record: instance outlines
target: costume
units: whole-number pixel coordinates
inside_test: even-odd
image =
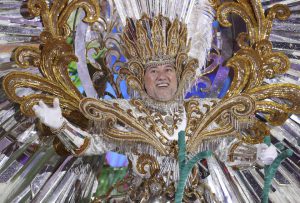
[[[236,73],[228,93],[223,99],[193,99],[185,100],[184,96],[198,78],[204,77],[210,70],[205,70],[206,53],[210,48],[211,35],[209,27],[212,23],[213,11],[207,1],[185,1],[176,6],[176,1],[155,1],[151,3],[132,1],[128,2],[114,1],[121,21],[125,26],[120,37],[120,47],[128,61],[119,67],[114,67],[120,80],[125,78],[131,100],[107,100],[83,97],[71,84],[67,73],[63,67],[73,58],[72,50],[63,39],[70,33],[65,26],[54,28],[45,23],[46,30],[42,33],[42,39],[45,44],[44,57],[28,62],[41,66],[46,79],[21,73],[7,75],[4,82],[8,95],[17,101],[21,101],[21,109],[29,114],[33,114],[31,107],[35,105],[38,98],[50,103],[55,96],[59,97],[63,108],[61,113],[58,101],[54,105],[55,112],[53,115],[60,125],[54,126],[45,120],[41,122],[48,125],[68,151],[78,156],[103,153],[108,150],[118,151],[127,155],[130,161],[128,176],[112,189],[125,184],[130,184],[129,193],[117,198],[127,201],[147,202],[152,201],[174,201],[175,191],[179,184],[181,167],[178,158],[180,149],[177,136],[180,131],[185,131],[186,157],[191,160],[198,152],[210,150],[214,155],[206,159],[207,164],[201,163],[195,166],[187,180],[184,201],[204,201],[209,202],[224,201],[232,191],[242,191],[233,187],[228,181],[228,177],[222,177],[220,166],[225,164],[234,168],[244,168],[254,166],[256,162],[256,148],[253,144],[259,143],[268,132],[268,126],[255,117],[259,114],[263,115],[267,122],[272,124],[283,121],[289,113],[299,112],[299,87],[295,85],[263,85],[263,78],[284,72],[287,68],[287,58],[281,54],[273,53],[267,39],[269,34],[266,27],[272,17],[267,18],[266,24],[261,25],[265,31],[260,33],[254,28],[248,34],[250,46],[243,44],[242,34],[239,40],[241,49],[228,64]],[[149,97],[145,90],[143,81],[146,68],[173,63],[179,83],[176,93],[169,101],[159,101]],[[53,96],[46,95],[39,97],[25,95],[22,101],[19,95],[10,91],[19,86],[15,78],[27,78],[32,88],[49,91],[48,86],[53,88]],[[81,117],[90,120],[89,132],[82,130],[71,123],[79,112]],[[42,110],[48,108],[41,102],[39,106],[34,108],[35,114],[41,119],[47,119]],[[220,21],[226,24],[226,6],[220,6],[217,15]],[[231,201],[236,202],[249,198],[233,192],[230,196]],[[265,100],[274,97],[290,100],[287,104]],[[30,3],[32,10],[45,7],[44,3]],[[89,11],[86,20],[91,22],[97,18]],[[109,194],[97,200],[110,200],[114,195]],[[28,49],[27,52],[34,55],[40,53],[35,49]],[[22,59],[24,48],[17,50],[17,55]],[[211,174],[207,177],[200,177],[204,170]],[[278,66],[270,66],[268,59],[272,63],[280,62]],[[65,21],[62,17],[58,24],[63,25]],[[201,30],[203,24],[209,28]],[[204,24],[199,18],[206,19]],[[93,8],[97,15],[99,10]],[[62,112],[67,119],[61,117]],[[279,6],[278,10],[286,8]],[[259,68],[264,66],[264,72]],[[61,16],[67,15],[67,11]],[[40,80],[36,83],[31,82]]]
[[[172,113],[167,111],[163,116],[160,112],[154,111],[148,111],[143,105],[140,100],[135,100],[127,101],[111,101],[112,103],[106,101],[107,105],[111,105],[125,112],[130,112],[129,116],[136,120],[141,120],[143,125],[147,125],[149,131],[153,123],[159,128],[154,131],[159,140],[162,144],[156,144],[152,145],[139,142],[132,142],[120,139],[120,141],[106,137],[108,135],[115,136],[108,132],[112,130],[116,131],[136,134],[136,129],[118,122],[112,124],[112,129],[105,129],[104,125],[100,125],[100,133],[90,134],[75,127],[67,122],[57,135],[68,149],[73,153],[79,155],[89,155],[105,153],[107,151],[115,151],[127,155],[131,166],[129,173],[127,182],[130,186],[131,201],[154,201],[155,198],[161,198],[161,201],[174,201],[175,190],[179,177],[177,135],[182,130],[187,129],[186,126],[192,127],[186,122],[191,122],[191,118],[187,118],[186,110],[182,108]],[[222,138],[207,140],[203,140],[201,144],[198,148],[199,151],[212,150],[217,157],[225,162],[229,160],[228,155],[232,146],[238,143],[238,140],[227,136]],[[256,159],[256,148],[251,145],[244,144],[232,154],[235,162],[230,164],[233,166],[246,167],[254,166]],[[189,179],[193,180],[188,186],[190,201],[195,200],[198,198],[204,199],[200,181],[200,172],[196,166],[193,175]],[[206,99],[201,100],[190,100],[185,102],[185,107],[192,104],[200,107],[198,112],[192,115],[197,117],[205,113],[208,107],[217,104],[217,100]],[[211,192],[211,199],[215,195],[207,184],[206,189]],[[213,160],[208,159],[208,164],[212,169],[214,157]],[[212,131],[217,125],[213,124],[207,128]],[[190,133],[186,139],[188,139],[193,134]],[[112,197],[108,196],[106,198],[110,199]],[[212,180],[209,184],[213,185]],[[143,111],[138,110],[143,108]],[[150,121],[146,122],[147,118]],[[193,156],[193,153],[188,156]]]

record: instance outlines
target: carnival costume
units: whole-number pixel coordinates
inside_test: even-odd
[[[78,156],[103,154],[109,150],[124,154],[129,158],[128,174],[110,189],[104,196],[98,197],[94,201],[157,202],[179,201],[190,202],[223,202],[234,189],[221,175],[221,165],[237,170],[258,167],[271,164],[277,156],[276,147],[260,144],[270,131],[262,119],[274,126],[287,118],[288,113],[299,112],[300,89],[297,85],[283,84],[276,87],[263,84],[263,78],[284,72],[288,65],[286,56],[280,53],[272,53],[268,39],[268,31],[264,34],[255,34],[256,30],[250,30],[246,37],[240,36],[240,51],[227,63],[236,72],[226,97],[221,99],[213,98],[202,99],[194,98],[185,99],[186,93],[212,70],[206,68],[207,62],[207,53],[211,50],[212,32],[212,24],[215,12],[212,3],[204,1],[184,1],[178,5],[173,1],[156,1],[152,5],[147,1],[131,1],[125,2],[115,0],[115,5],[124,26],[119,37],[119,48],[127,61],[115,68],[119,79],[126,81],[128,93],[132,99],[116,99],[106,100],[101,98],[83,97],[71,84],[63,65],[73,60],[72,51],[64,40],[70,33],[67,27],[63,26],[65,19],[59,20],[58,27],[47,27],[41,35],[45,47],[43,53],[49,49],[50,53],[47,57],[36,58],[27,62],[40,67],[46,80],[40,83],[42,77],[26,73],[8,74],[3,83],[7,93],[15,101],[20,101],[22,111],[28,114],[35,114],[45,126],[41,129],[49,127],[56,140],[56,149]],[[145,69],[170,64],[175,68],[178,84],[177,91],[169,101],[159,101],[149,96],[144,87]],[[28,80],[34,94],[30,97],[31,92],[21,96],[10,90],[19,87],[15,78],[23,78]],[[15,52],[20,57],[24,56],[24,50],[33,55],[40,52],[36,49],[28,49],[24,47]],[[45,91],[48,87],[53,86],[53,95],[36,96],[39,90]],[[222,15],[223,6],[219,6],[217,17],[224,24],[228,23]],[[230,198],[232,202],[243,201],[241,195],[231,193]],[[46,5],[42,3],[30,3],[30,11]],[[201,155],[204,159],[187,167],[191,160]],[[274,97],[290,101],[284,104],[276,100],[272,101],[266,100]],[[125,185],[130,186],[120,195],[113,195]],[[179,187],[184,189],[184,195],[178,200]],[[90,13],[84,20],[92,22],[94,16]],[[250,38],[250,45],[242,44],[242,39]],[[56,50],[63,51],[65,58],[59,58]],[[47,106],[42,100],[51,105],[54,98],[53,107]],[[274,59],[270,63],[264,57]],[[271,17],[265,24],[272,23]],[[96,16],[99,11],[95,8]],[[36,85],[44,84],[40,88]],[[52,6],[58,6],[57,2]],[[86,88],[86,94],[90,93]],[[67,11],[62,16],[67,15]]]

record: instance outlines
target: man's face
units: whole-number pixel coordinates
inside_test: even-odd
[[[165,64],[167,65],[160,65],[147,68],[145,72],[144,81],[145,88],[148,95],[152,98],[156,100],[163,101],[167,101],[171,99],[175,94],[177,90],[177,79],[175,70],[173,65],[169,64]]]

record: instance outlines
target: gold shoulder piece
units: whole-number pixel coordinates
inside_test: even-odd
[[[105,122],[105,127],[102,132],[103,132],[104,136],[116,140],[122,141],[137,142],[146,143],[151,145],[158,151],[163,155],[167,154],[166,140],[163,135],[161,131],[156,125],[155,121],[151,117],[146,108],[137,100],[131,100],[131,104],[130,108],[126,109],[120,107],[118,103],[108,101],[98,100],[91,98],[83,98],[80,103],[80,109],[84,116],[90,120]],[[121,130],[116,127],[118,123],[122,123],[126,127],[130,129],[129,131]],[[143,115],[138,115],[134,113],[135,110],[131,107],[135,107],[138,112]]]
[[[244,120],[249,123],[249,119],[253,115],[255,108],[255,100],[251,96],[247,95],[237,95],[239,96],[234,96],[228,99],[223,100],[216,105],[212,109],[208,108],[208,110],[203,117],[199,122],[193,133],[187,141],[187,152],[197,152],[198,148],[204,139],[216,138],[217,137],[227,136],[233,133],[237,128],[239,126],[243,124],[242,121]],[[214,122],[218,122],[219,124],[218,128],[211,130],[206,129]]]

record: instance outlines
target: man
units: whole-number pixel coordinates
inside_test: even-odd
[[[36,115],[41,121],[43,123],[51,128],[61,140],[69,151],[77,155],[86,155],[103,153],[107,150],[114,150],[113,147],[109,147],[106,142],[100,142],[91,135],[84,131],[83,131],[66,121],[62,116],[61,110],[59,106],[59,100],[56,98],[53,103],[53,108],[49,107],[41,100],[33,109]],[[151,98],[160,101],[167,101],[174,97],[177,90],[177,79],[175,70],[172,64],[166,64],[164,65],[155,66],[147,68],[145,72],[145,84],[144,82],[145,89]],[[257,145],[257,160],[265,164],[270,164],[277,156],[276,148],[274,146],[268,147],[262,143],[261,145]],[[137,159],[133,157],[129,149],[129,154],[123,151],[123,153],[127,154],[133,163],[135,173],[137,173],[139,177],[148,178],[147,175],[139,173],[135,162]],[[87,137],[91,140],[88,147],[85,146],[85,141]],[[131,196],[131,199],[140,200],[141,197]],[[177,139],[176,135],[172,135],[173,139]],[[150,191],[150,196],[156,193]],[[173,167],[177,167],[174,164]]]
[[[193,113],[183,107],[188,105],[188,101],[183,100],[185,93],[193,83],[193,75],[198,67],[198,61],[188,56],[189,47],[186,32],[186,26],[176,19],[168,24],[162,16],[153,19],[151,26],[148,26],[149,20],[146,16],[135,22],[134,31],[129,22],[125,28],[123,37],[126,51],[126,56],[129,60],[126,70],[121,69],[119,73],[126,73],[128,88],[136,92],[137,98],[129,101],[123,100],[99,100],[88,98],[82,100],[80,107],[83,114],[88,118],[95,121],[100,121],[98,128],[102,128],[98,131],[86,132],[76,127],[63,118],[58,99],[54,100],[53,107],[48,107],[42,100],[33,109],[36,115],[45,125],[49,126],[62,142],[68,151],[76,155],[82,155],[101,154],[108,150],[116,150],[126,154],[132,164],[131,179],[130,183],[131,187],[130,200],[147,201],[158,196],[171,200],[174,198],[174,189],[177,183],[179,174],[177,154],[177,143],[179,131],[187,131],[186,141],[191,138],[195,129],[202,122],[198,119],[207,113],[207,108],[213,108],[218,101],[209,99],[195,100],[198,110]],[[197,151],[211,150],[223,160],[226,161],[233,138],[222,137],[204,141],[197,147]],[[250,155],[244,153],[242,158],[238,160],[239,164],[250,163],[250,165],[256,162],[256,154],[258,155],[257,160],[269,165],[277,156],[276,148],[258,144],[257,151]],[[200,186],[195,175],[194,180],[186,185],[190,190],[199,192]],[[214,129],[217,125],[212,123],[208,128]],[[189,116],[195,116],[196,120],[192,122]],[[144,191],[138,193],[138,188]],[[152,33],[151,38],[147,33]],[[248,148],[253,151],[253,146]],[[92,111],[88,110],[92,107]]]

